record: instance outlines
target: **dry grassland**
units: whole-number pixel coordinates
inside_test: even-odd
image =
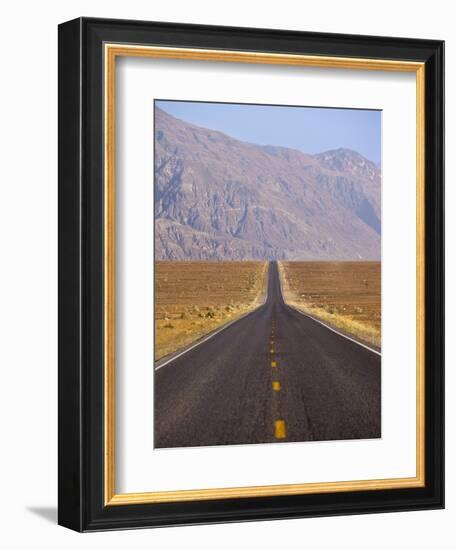
[[[279,262],[279,269],[285,301],[289,304],[326,322],[331,325],[368,343],[381,347],[381,262],[326,262]]]
[[[156,261],[155,266],[155,361],[195,341],[206,334],[256,308],[262,301],[265,295],[266,287],[267,262],[243,261],[237,262],[205,261]]]

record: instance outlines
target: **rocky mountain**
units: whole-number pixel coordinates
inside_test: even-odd
[[[157,259],[229,260],[249,259],[270,260],[379,259],[381,232],[380,212],[381,174],[376,165],[354,151],[341,149],[313,155],[282,147],[254,145],[234,139],[222,133],[193,125],[178,119],[157,108],[155,112],[155,239]]]

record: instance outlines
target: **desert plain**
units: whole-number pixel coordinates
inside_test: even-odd
[[[188,345],[217,328],[255,309],[265,297],[266,287],[267,262],[252,261],[228,262],[198,261],[156,261],[155,266],[155,361]]]
[[[252,311],[264,301],[267,291],[267,274],[268,262],[248,261],[157,261],[155,267],[155,361],[191,344],[216,329]],[[381,263],[373,261],[356,262],[348,261],[307,261],[303,262],[278,262],[283,297],[287,304],[371,345],[381,348]]]

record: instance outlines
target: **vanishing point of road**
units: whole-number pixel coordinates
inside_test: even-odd
[[[375,438],[381,436],[381,358],[379,354],[341,335],[285,304],[280,287],[278,268],[275,262],[269,264],[267,297],[265,303],[246,316],[228,326],[210,338],[155,370],[155,421],[154,444],[155,448],[322,440]]]

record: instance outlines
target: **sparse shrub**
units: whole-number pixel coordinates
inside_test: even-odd
[[[238,262],[222,264],[214,262],[157,262],[155,318],[157,322],[156,355],[160,357],[184,346],[219,324],[225,323],[255,305],[256,295],[263,291],[263,284],[266,280],[267,262]]]

